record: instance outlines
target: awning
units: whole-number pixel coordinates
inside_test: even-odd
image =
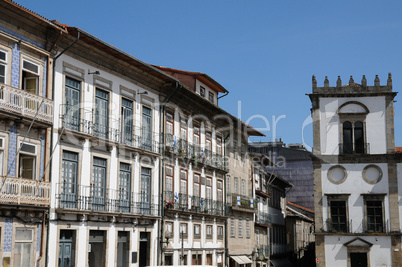
[[[290,261],[287,259],[272,259],[270,260],[272,265],[276,267],[290,267],[291,265]]]
[[[239,264],[248,264],[253,262],[248,258],[249,257],[244,256],[229,256]]]

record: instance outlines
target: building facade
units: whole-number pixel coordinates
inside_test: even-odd
[[[59,32],[65,32],[62,27],[31,12],[12,2],[0,1],[0,118],[0,202],[1,208],[0,215],[0,257],[2,266],[45,266],[46,257],[47,225],[51,193],[48,163],[49,162],[51,129],[53,124],[54,105],[52,99],[51,83],[52,79],[52,48],[55,38]]]
[[[360,84],[355,83],[351,76],[348,84],[343,85],[339,76],[334,87],[329,87],[329,80],[325,78],[324,87],[317,87],[317,81],[313,75],[313,92],[309,94],[312,104],[312,108],[314,143],[313,152],[315,207],[316,256],[321,266],[400,266],[401,256],[401,207],[398,201],[401,193],[401,184],[397,181],[401,171],[400,155],[395,153],[394,132],[394,111],[393,104],[396,93],[392,91],[392,77],[389,73],[386,85],[380,85],[379,76],[375,77],[373,86],[368,86],[364,75]]]
[[[60,52],[55,56],[54,100],[55,104],[53,139],[51,212],[50,216],[48,262],[49,266],[128,266],[132,264],[136,266],[158,265],[160,249],[159,240],[160,204],[160,167],[161,161],[160,128],[160,95],[171,86],[172,78],[152,67],[102,41],[80,29],[72,27],[66,27],[68,34],[61,37],[58,44]]]

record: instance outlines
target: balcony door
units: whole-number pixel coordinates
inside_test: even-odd
[[[133,102],[129,100],[123,98],[122,100],[122,104],[121,119],[122,123],[121,127],[122,131],[122,142],[127,145],[132,145],[133,125]]]
[[[95,101],[95,135],[102,138],[108,138],[109,126],[108,128],[109,122],[108,118],[109,112],[109,93],[103,90],[97,88],[96,90]]]
[[[120,174],[119,195],[119,200],[120,212],[130,212],[131,188],[131,165],[126,163],[120,163]]]
[[[152,150],[152,110],[149,108],[145,106],[143,106],[142,111],[142,132],[143,148],[148,150]]]
[[[63,151],[62,170],[61,196],[60,203],[62,208],[77,208],[77,203],[78,199],[77,192],[78,168],[78,153],[71,152],[67,151]]]
[[[65,84],[65,102],[64,119],[65,127],[72,130],[79,131],[80,129],[80,99],[81,91],[80,93],[81,84],[80,82],[71,78],[66,77]]]
[[[106,174],[107,168],[106,170],[107,163],[106,159],[98,158],[94,157],[93,169],[93,173],[92,204],[92,209],[95,210],[101,210],[101,211],[105,210],[106,194]]]
[[[147,168],[143,167],[141,169],[141,213],[144,214],[151,214],[151,168]]]

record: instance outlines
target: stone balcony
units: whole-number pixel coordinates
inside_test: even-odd
[[[39,206],[43,206],[48,207],[50,204],[50,187],[51,187],[49,182],[38,181],[29,179],[8,177],[2,177],[0,185],[1,186],[0,193],[0,204],[22,205]]]
[[[53,101],[50,99],[42,97],[8,85],[0,84],[0,116],[3,118],[8,119],[13,121],[17,120],[24,121],[31,121],[35,118],[34,124],[43,124],[46,126],[50,126],[53,122]]]

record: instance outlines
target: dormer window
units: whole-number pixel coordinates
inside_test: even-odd
[[[203,97],[205,97],[205,88],[201,86],[200,87],[200,95]]]
[[[210,100],[213,104],[214,102],[214,94],[211,92],[209,92],[209,102]]]

